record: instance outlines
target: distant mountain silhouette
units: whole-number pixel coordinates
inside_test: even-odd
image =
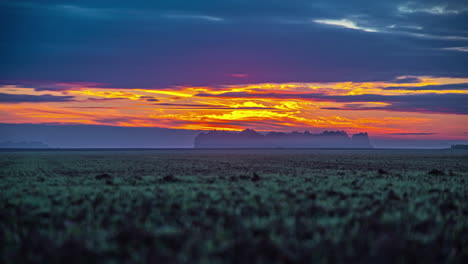
[[[3,141],[5,142],[0,142],[0,148],[48,148],[50,147],[46,144],[42,142],[36,141],[23,141],[19,142],[7,141]]]
[[[47,124],[4,124],[0,123],[0,142],[44,142],[51,148],[193,148],[193,138],[202,131],[192,130],[172,129],[153,127],[127,127],[77,124],[73,125]],[[8,143],[8,148],[17,148]]]
[[[286,133],[278,132],[271,132],[265,135],[257,132],[251,129],[246,129],[241,132],[219,131],[211,131],[207,133],[201,133],[196,136],[194,140],[194,147],[197,148],[372,148],[367,133],[361,133],[355,134],[350,137],[345,131],[325,131],[319,134],[312,134],[307,131],[303,133],[297,132]]]

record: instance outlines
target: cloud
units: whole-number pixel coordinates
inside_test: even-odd
[[[201,109],[212,110],[216,109],[221,110],[237,109],[235,110],[242,109],[248,110],[261,109],[275,109],[273,108],[264,106],[256,104],[248,104],[229,106],[222,105],[204,104],[187,104],[167,103],[156,103],[153,105],[166,106],[173,107],[170,109]]]
[[[160,101],[155,97],[153,96],[140,96],[139,99],[141,99],[145,100],[149,102],[156,102]]]
[[[403,77],[398,77],[391,81],[393,83],[419,83],[423,81],[420,78],[411,76],[405,76]]]
[[[122,107],[116,107],[100,106],[69,106],[71,107],[66,107],[64,108],[79,109],[118,109],[116,110],[125,109],[134,109],[136,108]]]
[[[0,88],[2,88],[1,85],[5,85],[9,86],[13,85],[17,88],[28,88],[26,89],[32,88],[36,91],[65,91],[84,88],[93,87],[99,87],[104,85],[103,83],[91,82],[63,82],[41,81],[24,81],[18,80],[20,81],[0,81]]]
[[[463,36],[449,35],[437,35],[425,33],[421,33],[405,32],[395,32],[403,35],[411,36],[413,37],[429,39],[440,40],[454,40],[467,41],[468,39],[468,37]],[[442,50],[444,50],[443,47]]]
[[[189,20],[203,20],[213,22],[221,22],[226,20],[220,17],[206,15],[186,14],[164,14],[163,17],[169,19]]]
[[[392,133],[388,134],[391,135],[408,136],[423,136],[432,135],[439,134],[437,133],[428,133],[422,132],[418,132],[416,133]]]
[[[92,8],[84,7],[73,5],[57,5],[50,8],[55,9],[62,12],[67,12],[74,15],[83,16],[93,18],[110,18],[110,15],[115,12],[111,9],[106,9]]]
[[[462,114],[468,114],[468,94],[428,94],[406,95],[386,95],[372,94],[350,95],[331,95],[316,93],[263,93],[233,92],[225,92],[227,93],[215,94],[200,93],[195,96],[206,97],[237,98],[262,98],[285,99],[298,99],[314,101],[349,103],[364,102],[379,102],[388,104],[386,106],[370,107],[359,104],[349,104],[344,107],[324,107],[320,109],[337,110],[378,110],[404,112],[435,113]]]
[[[94,102],[112,101],[117,100],[127,99],[128,98],[123,98],[123,97],[121,98],[87,98],[87,101]]]
[[[357,23],[351,20],[347,19],[340,19],[336,20],[332,19],[315,19],[317,20],[312,20],[316,23],[341,27],[350,29],[359,30],[367,32],[378,32],[378,30],[373,28],[358,26]]]
[[[117,9],[111,8],[97,8],[75,5],[71,4],[53,3],[42,2],[42,3],[22,1],[6,1],[1,4],[7,7],[14,8],[19,8],[44,11],[55,12],[63,15],[64,14],[83,17],[92,18],[109,18],[113,15],[119,14]]]
[[[444,50],[456,51],[463,52],[468,52],[468,47],[447,47],[445,48],[441,48]]]
[[[278,0],[221,1],[215,0],[193,1],[176,0],[168,1],[61,1],[55,0],[33,1],[11,1],[0,2],[0,15],[8,24],[3,28],[0,55],[3,63],[0,67],[0,79],[70,81],[102,82],[111,87],[158,89],[181,85],[208,86],[242,84],[246,78],[231,76],[227,73],[248,74],[249,83],[389,80],[400,75],[467,76],[468,53],[459,48],[467,46],[466,12],[451,16],[417,15],[395,12],[402,2],[361,0],[357,2],[330,0],[309,1],[305,0],[284,1]],[[455,6],[451,4],[445,10],[462,10],[463,4]],[[424,6],[422,1],[417,1],[417,8]]]
[[[450,97],[445,96],[446,94],[437,99],[438,96],[423,96],[419,97],[415,96],[399,96],[403,97],[401,101],[393,100],[380,100],[389,103],[388,105],[376,107],[370,107],[359,104],[346,104],[342,107],[324,107],[320,109],[335,110],[368,110],[392,111],[397,112],[410,112],[432,114],[451,114],[468,115],[468,99],[467,95],[450,95]]]
[[[385,28],[392,29],[402,29],[407,30],[405,29],[415,30],[419,31],[424,29],[424,27],[415,25],[401,25],[393,24],[388,26]]]
[[[0,102],[5,103],[22,103],[26,102],[31,103],[52,102],[64,102],[75,101],[73,96],[56,96],[48,94],[44,95],[38,95],[16,94],[10,94],[0,93]]]
[[[227,75],[233,77],[238,78],[244,78],[248,76],[248,74],[243,74],[237,73],[239,74],[229,74]]]
[[[424,13],[434,15],[457,15],[464,12],[468,11],[468,9],[463,7],[459,8],[451,8],[447,5],[449,4],[441,5],[428,6],[421,3],[409,2],[398,6],[397,10],[401,13],[413,14],[414,13]]]
[[[451,84],[435,85],[415,86],[393,86],[385,87],[382,89],[387,90],[411,90],[415,91],[434,90],[468,90],[468,83],[458,83],[456,84]]]
[[[154,20],[158,18],[184,20],[203,20],[213,22],[220,22],[225,20],[221,17],[199,14],[186,12],[186,13],[165,12],[156,8],[142,9],[134,8],[104,7],[101,6],[97,7],[84,6],[72,4],[39,3],[25,2],[16,2],[8,1],[2,4],[7,6],[40,10],[40,9],[59,13],[91,19],[120,19],[124,18],[128,19],[130,18],[138,20],[147,20],[149,19]]]

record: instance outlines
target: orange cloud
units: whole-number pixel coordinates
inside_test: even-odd
[[[74,96],[75,101],[43,103],[24,102],[13,105],[9,104],[0,105],[1,122],[10,123],[74,123],[131,126],[155,126],[159,127],[207,130],[211,129],[240,130],[247,127],[265,131],[270,130],[286,131],[297,130],[319,130],[332,129],[353,132],[366,131],[378,135],[407,133],[434,132],[436,137],[451,137],[468,138],[461,131],[468,131],[468,114],[453,114],[441,108],[438,113],[429,113],[418,108],[411,109],[403,105],[396,105],[401,108],[390,112],[388,108],[394,106],[395,102],[383,100],[387,98],[409,98],[396,96],[462,96],[468,95],[467,89],[426,90],[409,90],[410,87],[423,87],[429,85],[442,85],[468,83],[468,79],[458,78],[437,78],[425,76],[418,76],[418,82],[404,83],[372,82],[355,83],[351,82],[333,83],[288,83],[278,84],[272,83],[214,87],[173,87],[158,90],[98,88],[73,86],[65,91],[38,90],[12,85],[1,87],[0,93],[38,95],[48,94],[57,96],[62,95]],[[407,89],[384,89],[388,87],[408,87]],[[362,101],[369,95],[373,95],[372,100]],[[408,108],[413,112],[405,112]],[[204,93],[208,96],[198,96]]]

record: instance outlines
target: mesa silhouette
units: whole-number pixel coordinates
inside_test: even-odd
[[[280,132],[270,132],[264,135],[251,129],[246,129],[241,132],[219,131],[211,131],[207,133],[201,133],[196,136],[194,140],[194,148],[372,148],[369,138],[368,133],[358,133],[350,136],[344,131],[327,131],[317,134],[312,134],[307,131],[303,133],[297,132],[286,133]]]

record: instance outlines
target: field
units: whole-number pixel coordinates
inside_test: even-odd
[[[0,151],[0,263],[351,263],[468,263],[468,152],[448,150],[157,150],[135,151]]]

